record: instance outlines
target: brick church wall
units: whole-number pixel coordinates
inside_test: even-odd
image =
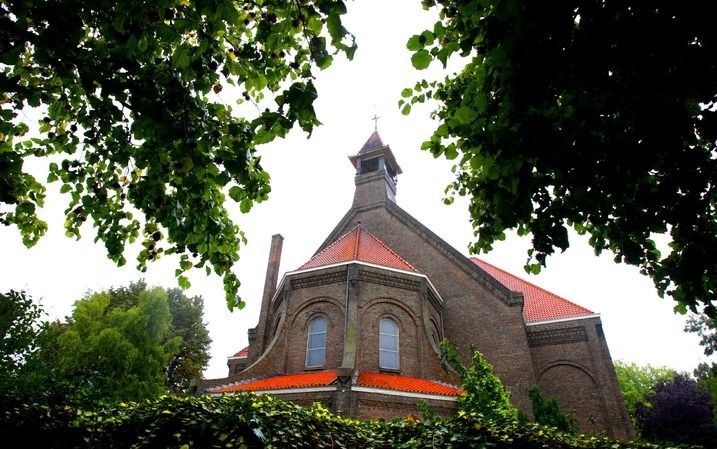
[[[529,326],[529,341],[538,384],[545,397],[554,397],[560,405],[562,411],[573,414],[582,432],[593,432],[608,428],[612,437],[625,438],[634,436],[631,429],[605,340],[599,317]]]
[[[489,280],[477,281],[474,268],[465,266],[457,259],[460,254],[454,255],[438,247],[426,228],[418,228],[398,215],[389,211],[383,202],[374,206],[359,208],[337,227],[327,241],[347,232],[359,221],[376,236],[413,265],[420,272],[426,274],[444,299],[443,322],[443,334],[455,344],[466,362],[470,360],[470,346],[475,345],[493,366],[496,373],[511,390],[513,404],[524,410],[530,410],[530,403],[527,396],[528,389],[535,381],[532,364],[530,359],[526,333],[520,305],[509,306],[500,298],[509,296],[507,289]]]

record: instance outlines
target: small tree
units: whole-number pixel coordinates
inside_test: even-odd
[[[0,293],[0,377],[4,378],[14,374],[38,348],[38,344],[43,327],[43,323],[39,320],[44,313],[40,305],[34,303],[31,297],[27,296],[25,292],[10,291],[5,294]]]
[[[206,325],[203,321],[204,303],[202,296],[188,297],[181,289],[167,289],[166,294],[167,302],[171,316],[171,325],[164,340],[169,340],[175,337],[181,337],[181,342],[178,349],[165,368],[167,389],[176,394],[188,393],[191,380],[200,377],[209,362],[209,354],[208,349],[211,342]],[[115,309],[126,310],[137,305],[141,296],[147,292],[147,285],[143,280],[124,287],[110,289],[108,292],[110,301],[107,312]]]
[[[477,349],[471,346],[471,366],[466,367],[456,349],[448,340],[444,338],[441,342],[441,358],[444,368],[453,370],[460,376],[464,393],[458,400],[459,410],[467,414],[484,418],[485,420],[501,422],[514,419],[518,413],[510,403],[510,395],[494,372],[492,367]]]
[[[109,311],[110,294],[106,292],[95,293],[75,303],[75,308],[65,330],[58,336],[58,367],[62,375],[75,389],[69,394],[89,403],[105,400],[137,400],[154,397],[166,391],[165,369],[172,355],[176,353],[181,342],[180,336],[167,341],[171,320],[166,293],[161,287],[140,293],[138,304],[125,310],[118,308]]]
[[[546,401],[541,392],[539,386],[535,385],[529,389],[529,398],[531,399],[533,415],[536,422],[543,425],[554,427],[563,432],[574,434],[577,428],[577,424],[574,418],[568,416],[560,411],[558,403],[554,398],[550,398]]]
[[[717,440],[717,429],[714,425],[709,394],[698,388],[696,381],[684,375],[676,375],[670,380],[658,382],[654,387],[655,394],[648,395],[645,399],[648,404],[638,404],[636,411],[637,422],[642,437],[646,440],[677,443],[705,445],[712,444]]]

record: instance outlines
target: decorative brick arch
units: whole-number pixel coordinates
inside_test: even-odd
[[[595,377],[588,368],[574,361],[570,360],[563,359],[561,360],[556,360],[546,364],[541,368],[539,373],[538,380],[540,382],[544,374],[552,368],[564,365],[571,366],[585,373],[589,377],[593,384],[597,384]]]
[[[336,312],[323,311],[327,316],[330,325],[333,326],[343,323],[344,313],[343,303],[339,300],[335,298],[326,296],[311,298],[311,299],[305,302],[299,307],[291,313],[292,317],[289,326],[290,329],[295,329],[298,321],[303,320],[304,322],[300,329],[306,330],[310,317],[314,315],[314,312],[307,314],[303,313],[310,309],[317,309],[317,313],[322,305],[326,305],[335,306],[329,310],[336,310]],[[341,315],[338,317],[334,316],[334,314]]]
[[[578,427],[581,432],[589,433],[606,427],[609,422],[605,403],[594,374],[588,368],[581,364],[570,360],[556,360],[545,365],[540,371],[538,378],[538,383],[545,398],[556,398],[562,412],[568,415],[572,415],[577,421]]]
[[[344,327],[344,312],[342,302],[335,298],[326,296],[319,296],[306,301],[291,313],[290,321],[286,327],[287,339],[286,372],[298,372],[306,370],[306,351],[308,326],[312,319],[321,316],[328,320],[325,364],[320,368],[325,369],[334,369],[340,365],[342,355]]]
[[[371,300],[363,305],[364,314],[368,312],[372,308],[380,305],[381,304],[389,304],[402,310],[412,321],[411,325],[417,328],[419,322],[418,318],[411,309],[407,307],[402,302],[396,299],[388,297],[379,297]],[[408,323],[403,323],[398,315],[394,313],[392,315],[401,329],[408,325]]]
[[[360,357],[359,364],[369,371],[382,371],[379,365],[379,323],[382,318],[391,318],[399,327],[399,366],[401,375],[420,375],[422,360],[420,348],[420,339],[424,338],[422,320],[405,304],[401,301],[390,297],[378,297],[368,301],[363,305],[361,314],[359,318],[359,326],[361,334],[358,352]]]

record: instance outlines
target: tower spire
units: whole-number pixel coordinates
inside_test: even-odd
[[[386,200],[395,201],[397,175],[403,173],[388,145],[385,145],[376,129],[364,144],[356,155],[348,157],[356,170],[355,178],[356,188],[354,199],[354,206],[365,205]],[[374,120],[377,121],[379,117],[374,114]]]

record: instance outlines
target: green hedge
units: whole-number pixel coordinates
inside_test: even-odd
[[[516,423],[498,426],[481,423],[480,416],[462,413],[455,417],[418,422],[414,420],[364,421],[343,418],[332,414],[320,406],[302,407],[266,396],[248,394],[228,397],[213,397],[192,398],[167,397],[140,403],[124,403],[91,411],[62,406],[55,407],[0,398],[0,441],[4,447],[76,448],[180,448],[321,448],[432,449],[436,448],[557,449],[657,449],[661,446],[635,442],[622,442],[595,436],[570,436],[536,424],[521,425]]]

